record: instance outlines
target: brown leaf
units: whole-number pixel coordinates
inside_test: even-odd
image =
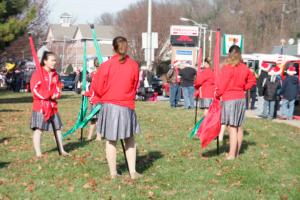
[[[34,182],[29,182],[31,183],[28,183],[26,190],[26,191],[33,192],[35,190],[35,186]]]
[[[87,183],[83,185],[83,188],[86,189],[91,188],[95,189],[95,188],[97,185],[96,181],[94,179],[90,178]]]
[[[68,192],[71,193],[74,191],[74,186],[70,186],[69,188],[68,186]]]
[[[284,194],[280,196],[280,199],[283,200],[288,200],[288,195]]]

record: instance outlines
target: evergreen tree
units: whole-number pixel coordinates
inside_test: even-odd
[[[0,49],[2,49],[10,43],[8,42],[10,42],[14,40],[25,31],[28,25],[35,16],[36,14],[36,10],[35,8],[30,6],[30,2],[27,0],[0,0]]]

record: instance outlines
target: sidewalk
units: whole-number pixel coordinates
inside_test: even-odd
[[[298,120],[285,120],[273,119],[275,120],[271,120],[274,122],[287,124],[295,127],[300,128],[300,121]],[[259,118],[255,113],[255,112],[251,110],[247,110],[246,113],[246,117],[255,118]]]

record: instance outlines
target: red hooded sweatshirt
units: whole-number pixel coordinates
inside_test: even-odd
[[[217,83],[216,96],[218,97],[222,97],[222,101],[241,99],[245,98],[245,91],[250,89],[252,86],[256,85],[256,79],[254,75],[250,70],[244,63],[241,63],[236,66],[235,67],[231,65],[224,65],[220,73],[219,80]]]
[[[31,90],[33,97],[33,105],[32,110],[36,112],[42,112],[44,115],[44,120],[46,121],[58,111],[57,106],[57,101],[51,99],[51,96],[55,94],[59,98],[61,94],[61,83],[59,79],[59,77],[55,69],[49,72],[47,71],[43,68],[41,68],[44,81],[41,80],[40,73],[36,70],[33,74],[31,78],[30,84]]]
[[[194,85],[198,92],[200,98],[212,98],[214,97],[215,87],[215,76],[213,70],[209,68],[205,68],[205,69],[198,72],[197,75]]]
[[[89,98],[89,102],[93,105],[94,105],[98,102],[97,101],[99,102],[99,98],[98,100],[96,95],[95,97],[95,93],[92,87],[90,87],[88,91],[84,93],[84,96],[87,96]],[[91,83],[92,83],[96,73],[96,71],[94,71],[90,74],[91,78]]]
[[[91,85],[91,87],[97,97],[96,103],[109,103],[127,107],[133,110],[135,109],[135,101],[136,91],[139,80],[139,68],[137,63],[133,60],[127,56],[126,56],[124,64],[119,62],[119,56],[120,55],[116,54],[109,60],[103,63],[97,71]]]

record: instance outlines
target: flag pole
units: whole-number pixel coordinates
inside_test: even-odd
[[[215,52],[214,53],[218,55],[214,55],[214,60],[215,72],[216,82],[218,81],[219,75],[219,65],[220,59],[219,61],[220,57],[219,59],[220,51],[220,28],[218,28],[216,32],[216,43],[217,41],[216,47],[218,48],[215,48]],[[217,137],[217,154],[218,156],[220,152],[219,149],[219,137]]]
[[[130,172],[127,158],[126,153],[125,146],[123,141],[121,138],[120,142],[121,140],[121,143],[124,155],[126,164],[129,174],[130,174]]]
[[[194,123],[196,126],[197,121],[197,117],[198,107],[198,95],[196,98],[195,114],[195,119]]]

